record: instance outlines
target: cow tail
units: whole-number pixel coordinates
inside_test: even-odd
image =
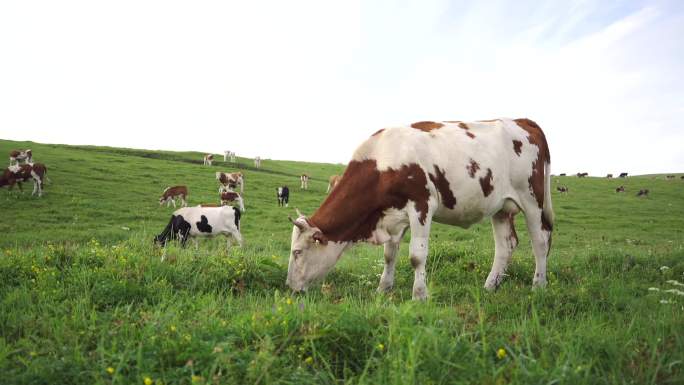
[[[236,227],[238,231],[240,230],[240,226],[241,214],[240,210],[236,207],[233,206],[234,214],[234,222]]]
[[[548,224],[551,230],[553,228],[554,218],[554,214],[552,205],[551,194],[551,182],[550,163],[545,163],[544,188],[544,198],[542,210],[542,214],[545,220]]]

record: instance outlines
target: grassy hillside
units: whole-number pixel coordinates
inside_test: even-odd
[[[23,194],[0,189],[0,371],[3,384],[72,384],[351,383],[432,384],[583,383],[684,384],[684,297],[672,290],[684,291],[684,278],[684,181],[635,176],[624,180],[555,178],[554,183],[569,186],[570,194],[553,194],[556,222],[549,267],[549,286],[543,290],[530,290],[534,264],[521,215],[516,223],[521,242],[501,289],[491,294],[481,288],[489,270],[494,246],[488,222],[465,229],[434,225],[428,265],[429,302],[419,304],[410,300],[413,277],[406,242],[402,247],[394,290],[388,295],[374,294],[382,268],[382,248],[363,245],[353,247],[324,282],[303,296],[291,296],[285,286],[291,227],[287,219],[295,206],[309,214],[324,200],[327,176],[343,169],[338,165],[263,160],[261,170],[253,170],[249,159],[239,159],[239,166],[216,161],[213,168],[201,166],[202,154],[0,141],[0,155],[14,148],[33,148],[35,160],[46,163],[51,181],[42,200]],[[163,264],[151,238],[163,228],[173,209],[158,206],[158,197],[165,186],[184,183],[190,188],[190,204],[218,201],[214,171],[240,169],[246,174],[244,227],[245,247],[226,250],[223,240],[201,241],[199,249],[170,246],[168,260]],[[291,188],[290,209],[277,208],[274,188],[284,184]],[[303,171],[312,175],[309,191],[300,191],[298,177]],[[638,188],[650,188],[651,196],[642,200],[634,196]],[[613,192],[622,183],[629,192],[619,195]]]

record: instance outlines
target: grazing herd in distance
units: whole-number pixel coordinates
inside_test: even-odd
[[[639,189],[636,195],[638,197],[649,197],[649,189]],[[569,192],[569,187],[560,185],[555,188],[559,193],[564,194]],[[626,189],[623,184],[614,189],[616,193],[625,193]],[[584,172],[580,172],[574,175],[579,178],[583,178],[588,176],[588,173]],[[623,172],[619,174],[618,178],[627,178],[629,173]],[[666,175],[666,180],[675,180],[677,176],[675,175]],[[613,174],[610,173],[606,175],[606,179],[613,179]],[[568,175],[565,173],[561,173],[557,176],[565,177]],[[684,175],[680,175],[680,179],[684,180]],[[558,183],[558,180],[555,181]]]

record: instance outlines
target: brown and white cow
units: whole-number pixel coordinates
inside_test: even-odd
[[[622,184],[621,186],[617,187],[615,190],[616,193],[623,193],[625,192],[625,188]]]
[[[42,193],[45,181],[47,177],[47,169],[45,165],[41,163],[29,164],[25,163],[20,165],[18,164],[11,166],[5,169],[0,177],[0,187],[9,186],[9,190],[13,189],[14,185],[18,185],[19,189],[23,192],[22,183],[33,179],[34,187],[32,195],[38,193],[38,197],[42,197]]]
[[[208,166],[206,165],[211,166],[213,161],[213,155],[211,154],[206,154],[203,159],[203,165]]]
[[[160,207],[165,201],[168,208],[172,202],[174,209],[176,206],[175,198],[179,198],[181,202],[181,207],[187,206],[187,202],[188,190],[186,186],[182,185],[167,187],[163,192],[159,200]]]
[[[24,150],[11,150],[9,160],[10,161],[9,165],[11,166],[18,163],[23,160],[26,164],[33,164],[32,157],[32,150],[28,149]]]
[[[305,290],[312,282],[323,277],[336,263],[345,249],[355,242],[364,241],[384,246],[385,266],[377,291],[388,291],[393,285],[396,256],[404,233],[411,229],[410,260],[414,270],[413,299],[425,299],[428,295],[426,285],[426,266],[430,229],[433,221],[467,228],[485,218],[491,217],[495,241],[494,263],[484,286],[494,290],[501,282],[512,253],[518,242],[514,225],[514,217],[519,211],[524,213],[537,266],[532,282],[535,287],[546,285],[546,261],[550,249],[553,220],[551,193],[549,149],[542,129],[530,119],[497,119],[492,121],[464,122],[420,122],[407,126],[385,129],[377,132],[358,147],[338,185],[311,217],[300,215],[293,223],[287,283],[294,291]]]
[[[300,181],[301,183],[300,188],[303,189],[307,190],[308,188],[309,175],[305,174],[302,174],[300,177]]]
[[[216,172],[216,178],[219,182],[221,186],[225,186],[231,189],[235,189],[239,184],[240,188],[240,192],[244,194],[244,176],[242,172],[229,173],[221,172]],[[221,191],[221,188],[218,190]]]
[[[219,193],[220,201],[221,205],[228,205],[233,202],[237,202],[239,206],[241,212],[245,212],[244,201],[241,195],[225,186],[221,186],[219,189]]]
[[[328,187],[326,193],[330,193],[340,181],[342,177],[343,176],[337,175],[333,175],[329,177],[329,182]]]

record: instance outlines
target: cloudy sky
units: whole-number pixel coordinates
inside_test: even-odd
[[[355,147],[379,128],[422,120],[471,120],[498,117],[528,117],[538,122],[548,135],[554,173],[585,171],[595,174],[625,171],[640,173],[684,171],[684,13],[684,1],[320,1],[146,1],[36,1],[0,1],[0,138],[52,143],[93,144],[141,148],[217,152],[229,149],[243,156],[347,163]]]

